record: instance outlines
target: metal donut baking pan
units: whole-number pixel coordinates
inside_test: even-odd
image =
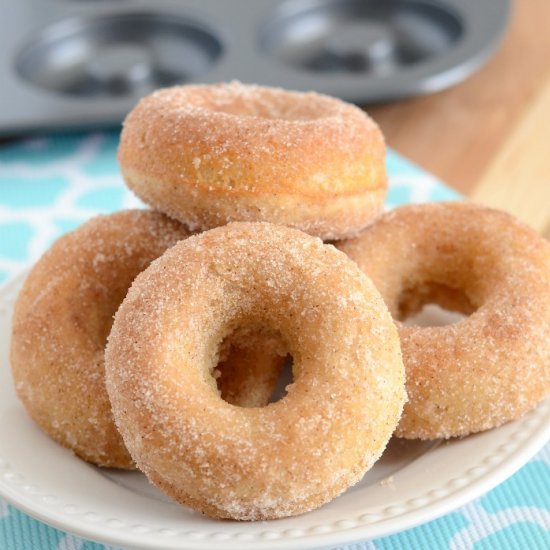
[[[33,130],[93,127],[118,124],[140,97],[157,88],[181,83],[238,80],[301,90],[315,90],[361,104],[390,100],[443,89],[467,77],[489,57],[502,35],[509,16],[510,0],[155,0],[4,0],[0,28],[0,135],[12,135]]]

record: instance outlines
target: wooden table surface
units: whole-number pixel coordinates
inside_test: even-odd
[[[369,108],[369,112],[380,125],[390,146],[435,174],[448,184],[477,201],[508,210],[529,223],[538,230],[550,237],[550,0],[514,0],[510,24],[502,43],[488,63],[477,73],[461,84],[436,94]]]

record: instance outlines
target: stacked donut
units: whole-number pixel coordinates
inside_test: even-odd
[[[155,210],[128,211],[95,218],[57,241],[31,271],[17,300],[13,321],[11,364],[18,395],[34,420],[46,433],[84,459],[100,466],[141,469],[153,484],[179,502],[214,517],[253,520],[297,515],[326,503],[361,478],[381,455],[391,436],[428,439],[461,436],[498,426],[530,410],[550,391],[550,245],[507,214],[468,204],[451,203],[404,207],[379,217],[387,185],[384,163],[385,145],[379,129],[360,109],[329,97],[233,83],[164,89],[142,100],[125,120],[118,157],[126,184]],[[440,327],[405,326],[402,321],[432,301],[469,316],[457,324]],[[269,402],[287,354],[292,356],[294,379],[279,402]]]

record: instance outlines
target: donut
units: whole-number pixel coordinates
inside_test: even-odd
[[[206,230],[233,221],[265,221],[293,227],[327,240],[342,238],[357,233],[381,210],[388,185],[384,162],[385,146],[382,134],[374,122],[359,108],[334,98],[314,93],[303,93],[233,82],[228,84],[180,86],[157,91],[141,100],[125,119],[118,154],[121,170],[126,183],[142,200],[194,229]]]
[[[48,435],[86,461],[105,467],[133,468],[134,464],[115,426],[104,381],[104,349],[114,314],[136,275],[176,242],[189,236],[189,230],[157,211],[131,210],[92,219],[74,231],[63,236],[46,252],[29,274],[15,304],[11,349],[11,365],[17,393],[32,418]],[[239,344],[246,352],[243,366],[238,362],[239,350],[228,352],[227,363],[231,366],[230,397],[238,404],[244,396],[244,406],[262,406],[268,401],[274,384],[269,376],[275,377],[282,359],[263,359],[261,365],[267,371],[254,387],[254,393],[242,395],[248,378],[255,376],[254,351],[249,348],[256,342],[251,338],[248,345]],[[271,354],[273,343],[268,341],[255,355]]]
[[[398,437],[425,439],[458,437],[486,430],[516,419],[531,409],[550,392],[550,244],[528,227],[506,213],[465,202],[453,202],[400,207],[382,216],[358,237],[337,245],[369,275],[381,293],[398,326],[407,377],[408,401],[396,433]],[[447,309],[465,314],[465,318],[454,324],[428,327],[406,326],[401,322],[429,303],[436,303]]]
[[[403,367],[396,328],[377,290],[355,264],[332,246],[297,230],[267,223],[236,222],[190,238],[176,245],[138,276],[117,313],[106,349],[106,380],[116,423],[134,460],[151,482],[175,500],[212,517],[245,520],[269,519],[300,514],[324,504],[360,479],[379,457],[398,422],[405,397]],[[262,408],[238,408],[220,399],[211,372],[217,361],[219,343],[235,330],[255,329],[258,324],[279,333],[293,359],[294,379],[283,398]]]

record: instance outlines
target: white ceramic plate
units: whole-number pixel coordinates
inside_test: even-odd
[[[316,548],[347,543],[385,535],[419,524],[451,511],[495,486],[513,473],[544,445],[550,436],[550,399],[546,400],[535,410],[520,420],[497,429],[460,440],[427,443],[393,440],[383,457],[360,483],[326,506],[298,517],[267,522],[245,523],[211,520],[173,503],[149,485],[141,473],[100,470],[81,461],[53,442],[34,425],[15,396],[8,361],[11,309],[23,278],[22,274],[0,290],[0,494],[18,508],[51,525],[87,538],[114,545],[143,549],[233,549]]]

